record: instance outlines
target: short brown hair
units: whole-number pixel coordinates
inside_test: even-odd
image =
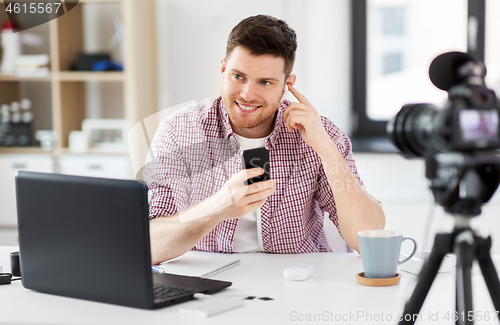
[[[226,50],[226,58],[229,58],[234,48],[238,46],[241,46],[249,50],[251,54],[257,56],[267,54],[284,58],[285,62],[285,66],[284,70],[286,79],[289,77],[292,71],[295,59],[295,54],[297,47],[296,32],[288,26],[285,21],[266,15],[258,15],[244,19],[233,28],[228,38]]]

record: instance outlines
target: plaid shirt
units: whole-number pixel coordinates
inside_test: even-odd
[[[162,121],[154,137],[144,171],[144,177],[149,189],[149,209],[150,221],[159,216],[167,216],[177,214],[210,197],[220,190],[230,177],[241,170],[241,152],[233,133],[227,113],[220,97],[207,99],[177,111]],[[266,142],[270,160],[270,177],[276,181],[276,192],[268,197],[261,209],[262,239],[264,251],[275,253],[299,253],[331,251],[326,239],[323,227],[323,214],[328,211],[331,221],[339,228],[334,198],[318,154],[303,141],[298,130],[288,132],[282,115],[291,102],[286,100],[281,103],[277,113],[274,129]],[[218,252],[233,252],[233,239],[238,219],[222,221],[196,245],[193,249]],[[354,175],[360,180],[353,160],[350,139],[327,118],[321,117],[324,127],[338,148]]]

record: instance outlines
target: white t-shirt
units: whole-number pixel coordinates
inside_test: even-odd
[[[263,251],[261,225],[261,209],[259,208],[239,218],[238,224],[234,234],[233,249],[234,252],[254,252]],[[268,137],[255,139],[245,138],[238,135],[234,134],[240,146],[241,151],[262,147],[264,147]]]

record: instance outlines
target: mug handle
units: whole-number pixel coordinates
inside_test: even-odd
[[[408,237],[402,237],[402,239],[401,243],[406,240],[411,240],[413,242],[414,246],[412,253],[405,259],[401,261],[398,261],[398,265],[399,265],[407,261],[414,256],[417,250],[417,245],[416,241],[412,238]]]

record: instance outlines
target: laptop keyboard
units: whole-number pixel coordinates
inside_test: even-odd
[[[157,301],[167,300],[174,299],[177,297],[183,297],[193,295],[196,291],[192,289],[165,285],[153,284],[153,292],[154,300]]]

